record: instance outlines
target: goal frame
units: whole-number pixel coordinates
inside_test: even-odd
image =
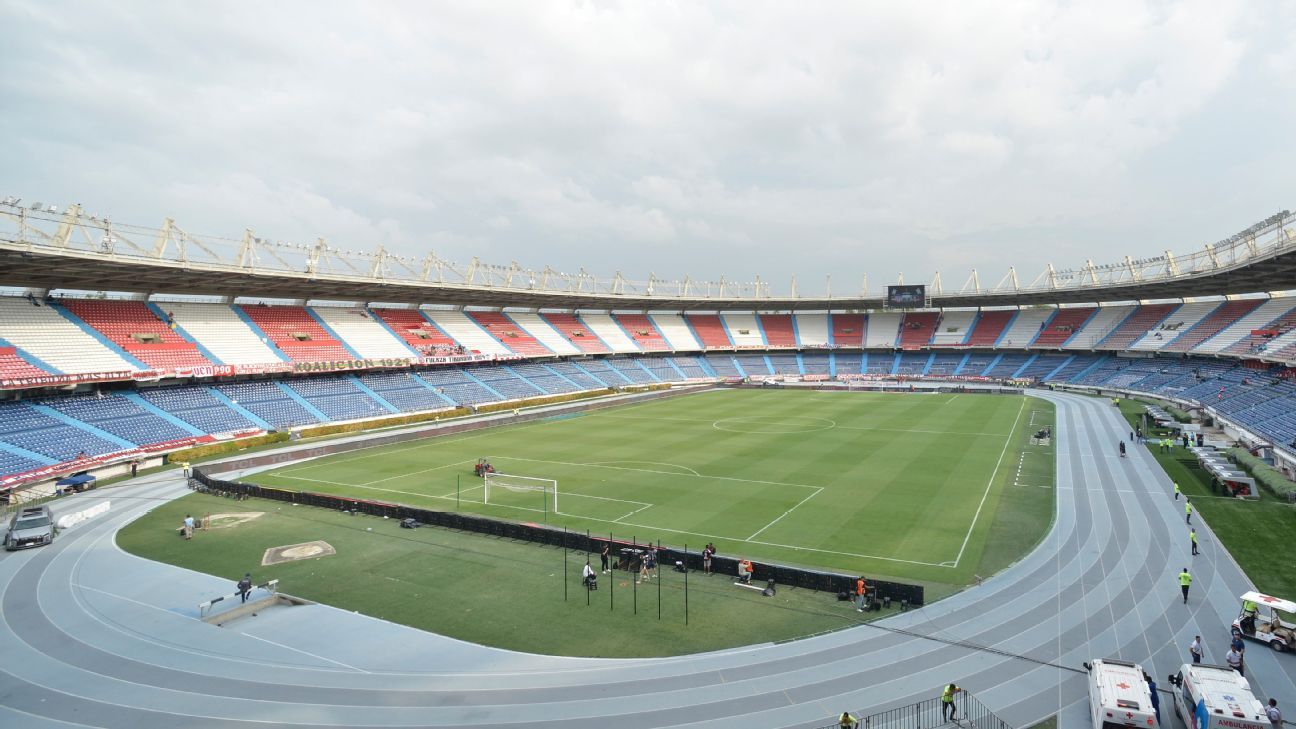
[[[483,503],[489,505],[492,486],[508,489],[514,491],[530,491],[544,493],[543,503],[556,514],[560,514],[558,497],[559,493],[557,480],[545,478],[493,472],[486,472],[483,478]],[[504,483],[503,479],[508,479],[511,483]]]

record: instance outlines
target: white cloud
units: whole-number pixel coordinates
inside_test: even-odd
[[[187,227],[236,237],[247,226],[268,237],[308,241],[322,236],[344,248],[386,247],[419,257],[434,243],[442,256],[640,276],[732,275],[735,254],[752,273],[820,279],[828,270],[881,282],[904,270],[910,280],[1018,265],[1022,270],[1185,248],[1228,234],[1290,203],[1246,174],[1251,163],[1291,168],[1293,152],[1284,136],[1247,133],[1250,88],[1290,96],[1292,59],[1278,19],[1292,14],[1273,3],[1162,2],[865,4],[527,2],[512,4],[115,4],[88,7],[17,0],[4,4],[0,133],[22,142],[0,170],[0,192],[83,204],[141,224],[171,215]],[[1223,170],[1212,145],[1227,145],[1236,163]]]

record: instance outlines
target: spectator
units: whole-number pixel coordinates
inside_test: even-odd
[[[245,573],[244,577],[237,583],[237,592],[241,598],[241,603],[246,603],[253,586],[253,582],[250,573]]]
[[[704,548],[702,553],[703,565],[703,570],[707,575],[712,573],[711,564],[712,566],[712,558],[715,553],[715,548],[712,543],[708,543]]]
[[[193,518],[191,515],[187,514],[183,522],[183,535],[186,540],[192,539],[195,523]]]

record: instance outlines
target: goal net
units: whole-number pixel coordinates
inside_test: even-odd
[[[538,511],[550,511],[559,514],[558,493],[558,485],[557,480],[498,473],[486,473],[484,477],[484,503]]]

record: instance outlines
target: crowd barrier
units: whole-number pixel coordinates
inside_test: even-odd
[[[194,478],[212,491],[402,520],[409,518],[424,524],[560,547],[597,555],[605,543],[611,543],[611,553],[617,554],[622,547],[644,547],[636,542],[566,530],[545,525],[516,523],[466,513],[436,511],[383,502],[349,498],[312,492],[296,491],[218,479],[208,475],[202,466],[194,471]],[[752,582],[756,584],[774,580],[777,585],[792,586],[833,593],[853,592],[857,576],[798,568],[754,561]],[[877,599],[917,606],[924,605],[924,587],[917,585],[869,580]],[[658,548],[661,569],[670,569],[678,560],[692,570],[703,569],[700,545],[696,550],[665,546]],[[712,559],[713,572],[737,575],[738,559],[718,556]]]

